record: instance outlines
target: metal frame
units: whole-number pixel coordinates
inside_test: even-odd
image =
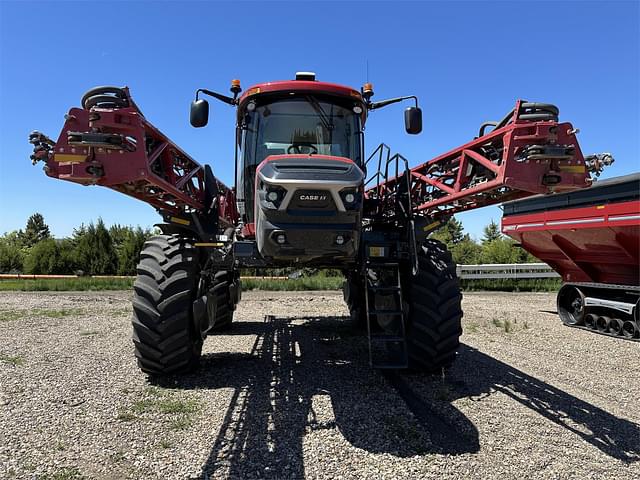
[[[65,117],[66,121],[59,137],[48,153],[46,160],[45,173],[51,177],[86,185],[102,185],[150,204],[159,210],[173,214],[207,211],[212,205],[205,205],[205,168],[151,124],[147,121],[130,97],[127,87],[121,89],[126,93],[130,106],[123,108],[72,108]],[[230,225],[236,220],[235,201],[232,190],[215,178],[215,185],[209,186],[217,192],[216,205],[220,218]]]
[[[589,175],[575,135],[576,131],[570,123],[559,123],[554,120],[528,120],[528,115],[522,114],[524,102],[519,99],[508,123],[468,143],[409,170],[411,200],[415,213],[434,218],[451,216],[456,213],[536,194],[576,189],[590,185]],[[399,184],[406,177],[404,173],[380,181],[380,176],[373,175],[380,182],[366,191],[369,197],[382,198],[391,196],[397,192]],[[382,156],[387,147],[380,145],[373,154]]]

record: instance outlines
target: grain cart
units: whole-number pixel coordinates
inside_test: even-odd
[[[564,283],[557,295],[557,312],[565,325],[629,340],[640,341],[640,173],[599,181],[589,188],[557,195],[536,197],[505,203],[502,231],[514,238],[520,246],[545,262],[561,274]],[[597,159],[609,164],[613,159],[609,156]]]
[[[406,159],[382,144],[365,158],[364,126],[371,112],[402,101],[412,102],[403,113],[407,134],[420,134],[423,117],[415,95],[373,102],[374,90],[369,82],[360,89],[317,81],[313,73],[300,72],[294,80],[261,83],[242,92],[239,80],[231,81],[231,96],[199,88],[191,105],[190,122],[195,127],[206,126],[210,106],[202,96],[210,96],[236,109],[235,152],[235,185],[229,188],[215,177],[210,166],[199,164],[146,119],[125,87],[97,87],[83,95],[80,108],[72,108],[56,142],[38,132],[32,132],[33,162],[44,161],[47,176],[84,185],[102,185],[150,204],[162,215],[161,234],[148,241],[141,252],[133,300],[133,338],[139,367],[149,375],[167,375],[192,370],[198,363],[205,337],[230,327],[241,292],[239,269],[244,267],[307,266],[342,269],[346,278],[344,295],[354,321],[367,330],[370,363],[373,367],[433,371],[448,366],[453,362],[461,333],[461,296],[452,257],[444,245],[427,237],[456,213],[531,195],[571,190],[588,186],[591,180],[571,124],[558,122],[558,109],[554,105],[519,101],[501,121],[484,123],[475,140],[410,169]]]

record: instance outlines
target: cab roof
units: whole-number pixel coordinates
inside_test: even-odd
[[[252,86],[244,91],[239,100],[240,105],[247,101],[250,96],[268,93],[304,92],[315,93],[321,93],[352,98],[357,101],[364,101],[360,92],[350,87],[332,83],[315,81],[301,80],[285,80],[283,81],[276,81],[257,84]]]

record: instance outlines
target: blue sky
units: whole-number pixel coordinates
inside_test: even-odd
[[[30,213],[41,211],[56,237],[70,234],[73,227],[101,216],[107,222],[149,226],[161,219],[150,206],[103,188],[86,187],[50,179],[37,167],[30,166],[27,134],[35,128],[57,138],[67,109],[78,104],[83,92],[95,85],[128,85],[146,117],[201,163],[211,163],[217,176],[230,185],[233,177],[233,108],[213,101],[210,126],[196,130],[188,124],[188,106],[198,86],[226,92],[231,78],[240,78],[244,87],[264,81],[292,78],[296,70],[315,70],[319,79],[359,87],[366,79],[366,63],[379,100],[390,96],[418,94],[424,114],[424,133],[413,137],[404,134],[401,105],[373,112],[367,125],[367,151],[383,141],[417,164],[472,139],[482,121],[502,118],[518,98],[558,104],[562,119],[581,129],[579,139],[584,153],[611,151],[618,161],[603,177],[611,177],[640,170],[639,2],[625,2],[387,2],[263,2],[259,3],[115,2],[0,2],[0,233],[23,227]],[[478,238],[489,219],[499,220],[501,211],[494,207],[459,215],[467,231]]]

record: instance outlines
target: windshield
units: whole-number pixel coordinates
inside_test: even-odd
[[[301,95],[297,98],[278,100],[267,104],[257,105],[253,111],[247,110],[244,118],[241,160],[238,166],[238,200],[243,203],[250,222],[252,217],[253,203],[253,185],[257,165],[270,155],[297,154],[313,154],[337,156],[351,158],[358,166],[362,164],[360,117],[351,110],[356,103],[344,102],[338,104],[310,95]]]

